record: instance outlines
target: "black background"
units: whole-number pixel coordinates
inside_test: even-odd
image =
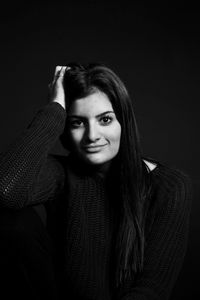
[[[199,134],[200,123],[199,119],[200,109],[199,69],[200,65],[200,12],[196,4],[191,1],[178,3],[169,1],[157,2],[148,1],[148,5],[143,1],[69,1],[61,2],[47,3],[40,2],[19,4],[5,3],[0,12],[0,130],[1,141],[0,151],[5,151],[7,147],[22,131],[29,123],[38,109],[47,103],[47,85],[51,80],[56,65],[64,65],[71,61],[91,62],[96,61],[105,63],[119,75],[126,85],[134,101],[135,111],[141,136],[144,155],[152,157],[184,171],[191,177],[194,189],[193,205],[188,250],[183,268],[175,287],[172,299],[192,299],[199,294],[200,240],[200,223],[199,219],[200,211],[199,197],[200,193],[199,156],[200,149]],[[52,151],[59,152],[63,151],[59,142]]]

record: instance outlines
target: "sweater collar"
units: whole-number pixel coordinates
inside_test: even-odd
[[[85,176],[99,177],[100,178],[105,179],[111,176],[110,175],[112,172],[113,174],[114,164],[114,160],[111,161],[101,165],[92,165],[88,164],[82,160],[72,153],[71,152],[68,156],[68,160],[70,168],[78,175]]]

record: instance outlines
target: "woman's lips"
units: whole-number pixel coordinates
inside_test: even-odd
[[[83,150],[90,153],[97,152],[98,152],[102,150],[102,148],[106,146],[107,144],[103,145],[92,146],[88,146],[82,147],[85,149]]]

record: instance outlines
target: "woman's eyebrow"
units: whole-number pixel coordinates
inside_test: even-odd
[[[87,118],[81,115],[79,115],[71,114],[73,115],[68,115],[68,118],[79,118],[84,119]],[[99,114],[94,117],[97,117],[98,118],[103,116],[109,113],[113,113],[114,115],[114,111],[106,111],[104,112]]]
[[[97,115],[96,116],[96,117],[100,117],[109,113],[113,113],[114,115],[114,111],[106,111]]]

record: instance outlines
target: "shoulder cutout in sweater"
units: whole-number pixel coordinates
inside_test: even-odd
[[[150,171],[152,171],[158,166],[154,163],[150,162],[146,160],[143,160],[146,165]]]

